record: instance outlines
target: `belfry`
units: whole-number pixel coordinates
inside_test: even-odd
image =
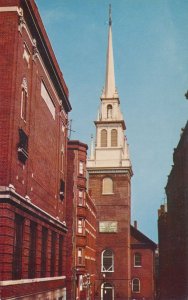
[[[112,38],[112,27],[111,8],[110,6],[109,17],[109,22],[108,41],[106,63],[106,70],[105,85],[100,100],[101,100],[97,120],[94,122],[96,127],[96,134],[95,143],[92,141],[90,158],[88,159],[87,164],[89,187],[92,191],[92,196],[95,200],[97,213],[96,257],[97,275],[95,289],[96,299],[111,300],[125,300],[129,298],[131,294],[131,281],[130,274],[131,270],[130,261],[130,222],[131,200],[131,183],[132,169],[125,132],[126,126],[120,107],[120,99],[115,84],[114,64]]]

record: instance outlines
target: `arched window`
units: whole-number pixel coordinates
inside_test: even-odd
[[[107,105],[107,118],[112,118],[112,105],[108,104],[110,105]]]
[[[111,145],[112,147],[116,147],[117,145],[117,130],[116,129],[112,129],[111,132]]]
[[[134,278],[133,280],[132,278],[132,292],[136,293],[140,293],[140,280],[138,278]]]
[[[113,182],[111,178],[107,177],[106,176],[103,180],[102,185],[102,194],[112,194],[113,192]]]
[[[101,272],[113,272],[114,270],[114,255],[112,250],[111,249],[107,249],[103,251],[101,257]]]
[[[22,86],[21,99],[21,117],[25,122],[26,120],[27,109],[28,93],[28,87],[27,80],[24,76],[22,83],[21,88]]]
[[[142,266],[142,257],[140,253],[135,253],[134,256],[134,265],[135,267],[139,267]]]
[[[114,300],[114,287],[110,284],[112,283],[106,283],[106,282],[102,284],[101,287],[101,300]]]
[[[101,132],[101,147],[107,147],[107,130],[106,129],[102,129]]]

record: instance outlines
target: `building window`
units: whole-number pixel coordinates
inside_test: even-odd
[[[78,195],[78,205],[80,206],[84,206],[84,191],[83,190],[79,190]]]
[[[135,267],[139,267],[142,266],[142,257],[140,253],[135,253],[134,256],[134,265]]]
[[[51,256],[50,271],[50,275],[52,278],[55,274],[56,256],[56,244],[57,236],[55,232],[52,232],[51,239]]]
[[[82,175],[84,174],[84,164],[81,160],[79,163],[79,174]]]
[[[132,281],[132,292],[136,293],[140,293],[140,280],[138,278],[134,278]]]
[[[61,178],[60,183],[60,199],[63,200],[64,200],[65,187],[65,183]]]
[[[117,145],[117,130],[116,129],[112,129],[111,132],[111,145],[112,147],[116,147]]]
[[[101,287],[101,300],[114,300],[114,287],[109,283],[106,282],[102,284]]]
[[[23,78],[22,85],[21,100],[21,118],[25,121],[26,121],[27,109],[28,93],[27,82],[26,78]]]
[[[48,232],[47,228],[43,227],[42,228],[42,237],[41,254],[41,277],[45,277],[46,275],[46,271],[47,255],[47,242]]]
[[[41,94],[42,98],[46,104],[49,110],[52,115],[52,116],[55,121],[55,106],[51,96],[46,87],[43,81],[41,81]]]
[[[77,261],[78,265],[84,265],[84,252],[83,248],[78,248],[77,251]]]
[[[101,132],[101,147],[107,147],[107,130],[106,129],[102,129]]]
[[[61,165],[60,165],[62,173],[64,170],[64,155],[65,157],[64,151],[64,147],[62,143],[61,152]]]
[[[35,278],[36,272],[36,247],[37,229],[37,225],[36,223],[31,221],[30,224],[30,240],[29,253],[29,257],[28,274],[29,278]]]
[[[59,256],[58,271],[58,275],[60,276],[62,275],[63,267],[63,237],[61,234],[59,237]]]
[[[15,217],[15,227],[14,240],[13,259],[13,279],[21,279],[22,273],[22,258],[23,240],[23,230],[24,218],[21,216],[16,214]]]
[[[107,105],[107,118],[112,118],[112,105],[108,104],[110,105]]]
[[[101,261],[102,259],[101,264],[102,266],[101,271],[104,272],[113,272],[114,270],[114,255],[111,249],[107,249],[102,252]]]
[[[111,178],[107,177],[105,177],[102,182],[102,194],[112,194],[113,192],[113,182]]]
[[[21,127],[19,130],[19,135],[18,152],[18,158],[24,165],[28,157],[28,137]]]
[[[85,222],[84,218],[78,218],[77,225],[77,230],[78,234],[84,234],[85,232]]]

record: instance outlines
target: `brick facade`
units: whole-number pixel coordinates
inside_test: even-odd
[[[95,286],[95,293],[96,299],[104,298],[105,291],[104,286],[105,283],[110,283],[113,287],[114,298],[108,298],[111,299],[128,299],[130,292],[130,239],[130,175],[126,172],[122,174],[117,172],[107,173],[113,181],[114,193],[110,195],[106,195],[102,194],[102,180],[107,175],[100,170],[100,172],[88,170],[89,172],[89,185],[96,203],[97,215],[97,241],[96,239],[97,274]],[[102,252],[106,249],[111,249],[114,256],[114,271],[106,272],[101,269]],[[114,232],[107,228],[100,230],[101,222],[107,222],[109,221],[115,224],[117,227]]]
[[[95,268],[96,260],[95,248],[96,232],[96,209],[91,196],[86,192],[86,165],[87,145],[84,144],[78,141],[69,141],[68,144],[67,177],[67,224],[68,228],[67,241],[67,299],[86,299],[87,296],[92,300],[94,296]]]
[[[65,224],[65,216],[64,187],[66,179],[66,145],[68,113],[71,108],[68,98],[68,91],[55,57],[34,1],[6,1],[0,0],[0,75],[1,79],[0,92],[0,125],[0,194],[1,202],[0,206],[1,224],[4,228],[0,241],[1,267],[0,277],[1,283],[1,298],[14,297],[18,299],[25,295],[26,299],[38,299],[39,296],[48,295],[49,299],[64,297],[65,293],[65,286],[64,281],[66,273],[65,264],[65,248],[64,237],[67,231]]]
[[[159,236],[159,289],[158,293],[161,300],[167,300],[171,299],[182,300],[187,299],[188,295],[188,224],[187,220],[188,212],[188,190],[187,186],[188,178],[188,122],[182,132],[180,140],[176,149],[174,149],[173,160],[174,164],[169,176],[166,188],[167,202],[167,206],[161,205],[159,212],[158,224]]]
[[[131,299],[138,300],[155,300],[155,264],[154,266],[155,258],[155,252],[157,245],[152,241],[148,238],[135,227],[131,226],[131,284],[132,290]],[[139,287],[137,290],[135,285],[133,285],[138,282],[139,283]],[[137,282],[133,282],[136,278]]]

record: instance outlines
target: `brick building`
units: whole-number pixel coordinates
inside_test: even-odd
[[[67,299],[94,299],[95,266],[96,264],[95,250],[96,230],[96,212],[95,205],[91,197],[86,190],[86,165],[87,145],[77,141],[68,141],[67,182],[67,225],[68,229],[67,240]]]
[[[0,283],[1,287],[0,298],[5,299],[56,299],[65,299],[66,294],[65,281],[66,270],[65,265],[65,245],[64,240],[67,230],[65,219],[65,193],[64,189],[66,178],[66,150],[68,113],[71,108],[68,97],[68,91],[37,9],[34,0],[0,0],[0,76],[1,80],[0,89],[0,205],[0,224],[1,228],[0,243]]]
[[[159,210],[158,226],[159,236],[159,288],[158,295],[160,300],[168,300],[172,299],[177,300],[184,300],[188,298],[188,220],[187,222],[188,214],[188,121],[181,135],[180,140],[176,149],[174,149],[173,160],[174,164],[170,173],[166,187],[167,205],[162,205]]]
[[[131,299],[138,300],[151,300],[155,299],[155,252],[157,245],[137,229],[137,225],[136,220],[134,226],[135,227],[131,226],[131,281],[132,290]]]

